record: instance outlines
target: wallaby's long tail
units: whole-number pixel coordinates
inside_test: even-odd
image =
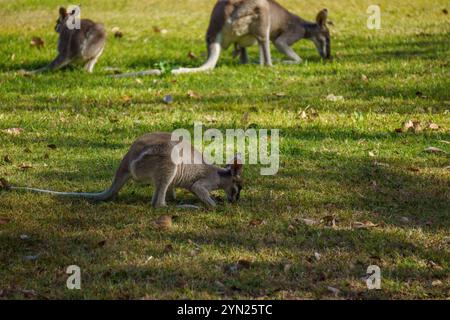
[[[65,192],[61,192],[42,189],[25,187],[19,187],[9,186],[9,189],[14,190],[35,192],[38,193],[44,193],[53,195],[62,196],[81,198],[97,201],[106,201],[111,199],[118,194],[121,189],[124,185],[130,178],[130,174],[128,168],[128,162],[127,157],[125,157],[119,167],[117,171],[112,184],[110,188],[102,192],[96,193],[87,193]]]
[[[161,71],[157,69],[150,69],[152,70],[148,70],[130,73],[127,73],[112,75],[108,77],[118,78],[133,77],[152,75],[157,76],[161,75]]]
[[[172,74],[177,74],[192,73],[208,71],[214,69],[219,59],[221,51],[221,46],[219,42],[214,42],[209,45],[209,55],[207,61],[201,66],[197,68],[181,68],[172,70]]]

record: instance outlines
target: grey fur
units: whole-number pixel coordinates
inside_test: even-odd
[[[314,42],[320,55],[324,58],[331,58],[330,49],[330,35],[326,23],[328,12],[326,8],[318,13],[315,22],[309,22],[292,13],[273,0],[219,0],[214,7],[206,37],[208,53],[208,60],[199,68],[182,68],[171,71],[175,74],[205,71],[214,69],[220,56],[220,51],[227,48],[231,45],[235,46],[234,55],[239,56],[242,63],[248,63],[246,47],[258,43],[260,50],[260,64],[271,66],[272,62],[270,47],[271,40],[276,48],[288,58],[291,63],[300,63],[302,60],[290,46],[302,39],[308,39]]]
[[[33,71],[34,73],[57,70],[75,62],[81,62],[85,64],[85,68],[87,72],[92,73],[95,65],[103,52],[106,41],[106,32],[102,24],[96,23],[88,19],[81,19],[80,24],[80,29],[76,29],[70,30],[66,24],[68,17],[73,13],[68,13],[65,8],[59,8],[59,17],[56,24],[55,31],[59,33],[58,46],[58,56],[48,65],[40,69]]]
[[[165,200],[175,200],[175,188],[184,188],[196,195],[207,207],[215,207],[216,203],[210,194],[211,191],[221,189],[227,194],[228,201],[233,202],[239,200],[242,183],[243,166],[235,157],[233,163],[224,168],[218,167],[205,162],[201,153],[192,147],[187,141],[171,141],[171,133],[151,133],[143,136],[135,141],[123,159],[116,173],[111,187],[106,191],[99,193],[86,193],[58,192],[32,188],[10,187],[14,190],[21,190],[65,196],[84,198],[97,201],[106,201],[116,196],[125,183],[130,179],[143,183],[153,184],[154,188],[152,203],[153,207],[162,207],[167,205]],[[200,159],[199,164],[176,163],[171,159],[175,148],[179,150],[191,150],[192,158]]]

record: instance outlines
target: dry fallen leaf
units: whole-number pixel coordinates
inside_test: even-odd
[[[197,93],[192,90],[188,90],[187,95],[189,98],[194,98],[196,99],[200,97]]]
[[[322,218],[322,220],[326,226],[335,227],[336,227],[336,217],[333,213],[332,215],[328,215]]]
[[[0,225],[3,225],[8,223],[12,220],[10,218],[2,217],[0,217]]]
[[[113,33],[115,38],[122,38],[123,36],[123,34],[118,27],[114,27],[113,29],[112,27],[112,31]]]
[[[122,96],[121,98],[124,103],[131,103],[132,99],[132,97],[128,95],[124,95],[126,96]]]
[[[30,164],[26,163],[23,163],[18,166],[20,168],[18,169],[25,170],[30,169],[34,167]]]
[[[435,281],[432,281],[431,285],[434,287],[439,286],[443,285],[442,284],[442,281],[438,280],[433,280]]]
[[[261,225],[266,224],[266,221],[264,220],[258,219],[254,219],[249,222],[249,226],[254,227]]]
[[[187,56],[192,60],[197,60],[197,57],[194,52],[190,51]]]
[[[153,31],[157,33],[165,34],[169,31],[167,29],[163,29],[157,26],[153,26]]]
[[[439,148],[435,147],[429,147],[425,149],[424,152],[431,153],[440,153],[447,154],[447,152]]]
[[[32,37],[31,41],[30,42],[31,46],[34,46],[39,49],[45,45],[45,42],[41,39],[43,38],[37,37]]]
[[[164,253],[169,253],[173,251],[174,249],[172,245],[173,244],[167,244],[164,249]]]
[[[343,101],[344,99],[344,97],[342,96],[337,96],[333,94],[329,94],[326,98],[327,101],[335,102],[339,101]]]
[[[106,244],[106,240],[103,240],[97,243],[97,247],[104,247]]]
[[[301,218],[297,220],[299,220],[299,221],[304,223],[306,225],[316,225],[318,222],[314,220],[311,219]]]
[[[209,122],[213,123],[217,122],[217,118],[215,116],[207,115],[203,117],[205,118],[205,120]]]
[[[328,285],[327,290],[336,296],[338,296],[340,294],[340,290],[336,288],[329,286]]]
[[[156,229],[163,230],[170,229],[172,226],[172,217],[168,215],[161,215],[155,222],[154,224]]]
[[[371,228],[376,227],[379,225],[374,223],[370,221],[366,221],[364,222],[354,222],[352,225],[353,228],[356,229],[367,229]]]
[[[368,82],[368,78],[364,73],[363,75],[362,73],[361,78],[362,81],[367,83]]]
[[[241,269],[249,269],[251,266],[251,262],[249,260],[241,259],[238,262],[238,267]]]
[[[433,123],[429,123],[427,127],[428,129],[433,130],[438,130],[439,128],[439,126],[437,124]]]
[[[5,129],[1,131],[7,134],[14,135],[14,136],[17,135],[21,134],[24,130],[21,128],[7,128],[9,129]]]

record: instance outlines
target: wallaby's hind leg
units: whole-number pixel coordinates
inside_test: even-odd
[[[241,53],[240,51],[240,63],[243,64],[247,64],[249,63],[248,52],[247,54],[247,50],[245,47],[240,49]]]
[[[167,191],[166,196],[167,201],[175,201],[176,199],[176,193],[175,188],[171,187],[169,187]]]
[[[65,57],[64,55],[60,54],[50,63],[50,64],[42,68],[32,71],[32,73],[37,73],[44,72],[48,70],[52,70],[51,71],[59,69],[64,67],[70,63],[71,61],[71,59]]]
[[[283,37],[280,37],[274,41],[274,44],[279,52],[283,53],[290,60],[285,62],[286,63],[295,63],[297,64],[302,62],[302,60],[288,44]]]
[[[85,67],[88,73],[92,73],[95,65],[97,62],[102,53],[104,48],[102,48],[97,54],[96,56],[89,60],[88,61]]]
[[[162,181],[158,184],[155,184],[155,188],[152,199],[152,205],[154,208],[163,207],[167,206],[166,201],[166,197],[169,185],[169,184],[166,183]]]
[[[174,164],[173,166],[167,167],[162,170],[158,172],[154,172],[154,179],[153,177],[154,185],[154,191],[152,199],[152,206],[156,208],[159,207],[163,207],[167,206],[166,201],[167,196],[168,192],[172,192],[170,189],[171,185],[176,173],[176,167]]]

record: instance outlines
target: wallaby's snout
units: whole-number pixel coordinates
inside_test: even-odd
[[[324,59],[331,59],[331,47],[330,34],[329,30],[327,26],[328,10],[323,8],[318,14],[316,18],[317,29],[315,31],[311,39],[314,43],[320,56]]]

